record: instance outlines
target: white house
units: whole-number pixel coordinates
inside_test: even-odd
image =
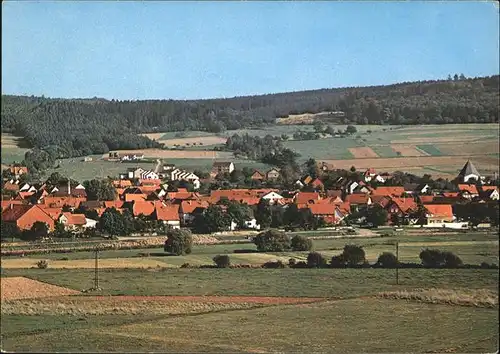
[[[146,180],[147,179],[159,179],[159,178],[158,174],[151,170],[146,170],[148,171],[143,171],[140,175],[140,179]]]
[[[86,225],[85,223],[84,228],[96,228],[98,221],[92,219],[87,218],[85,219],[86,221]]]
[[[194,189],[199,189],[201,185],[201,183],[198,176],[191,172],[185,171],[186,170],[182,170],[175,168],[177,169],[171,170],[169,176],[170,180],[175,181],[173,180],[181,181],[183,180],[192,183],[194,187]]]
[[[277,201],[284,198],[284,197],[275,192],[270,192],[261,197],[263,198],[262,199],[268,200],[270,204],[274,204]]]
[[[259,225],[254,217],[253,217],[250,219],[245,221],[244,223],[244,227],[248,229],[260,230],[260,225]],[[238,224],[233,221],[231,221],[230,230],[233,231],[237,229],[238,228]]]
[[[129,169],[127,173],[128,180],[129,179],[140,179],[143,172],[145,172],[145,170],[139,167],[140,168],[133,169]]]

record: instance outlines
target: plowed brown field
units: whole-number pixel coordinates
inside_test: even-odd
[[[1,301],[8,300],[23,299],[38,298],[59,296],[66,295],[75,295],[81,293],[78,291],[49,284],[22,277],[0,277],[1,291]]]
[[[373,158],[380,157],[369,147],[358,147],[356,148],[348,148],[349,152],[356,158]]]

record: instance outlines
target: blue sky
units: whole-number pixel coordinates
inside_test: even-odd
[[[44,95],[48,97],[102,97],[110,99],[188,99],[222,97],[336,87],[373,85],[405,81],[445,78],[448,74],[463,73],[467,76],[497,75],[499,71],[499,9],[494,2],[263,2],[53,2],[3,1],[2,6],[2,94]]]

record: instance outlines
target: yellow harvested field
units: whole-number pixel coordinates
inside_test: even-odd
[[[75,295],[81,292],[74,290],[53,285],[22,277],[0,277],[1,291],[1,298],[2,302],[6,300],[27,299],[34,298],[51,297],[67,295]],[[2,265],[3,267],[3,260]],[[3,303],[2,308],[3,310]]]
[[[305,113],[307,114],[290,115],[286,118],[277,118],[276,121],[277,124],[290,124],[290,125],[302,123],[311,123],[313,122],[316,115],[317,114]]]
[[[153,297],[149,299],[139,298],[136,300],[131,297],[127,300],[120,297],[108,296],[98,300],[85,296],[70,296],[72,297],[31,300],[25,300],[9,301],[2,304],[1,313],[11,315],[114,315],[122,315],[126,314],[130,315],[147,314],[166,315],[198,313],[227,310],[245,309],[259,307],[263,306],[263,304],[248,302],[226,302],[182,301],[177,300],[169,301]]]
[[[392,144],[391,147],[396,153],[400,152],[401,156],[428,156],[428,154],[414,146],[415,145],[399,144]]]
[[[226,144],[227,138],[215,136],[206,136],[204,137],[199,137],[179,138],[159,140],[159,142],[171,147],[177,144],[181,146],[194,145],[192,144],[200,145],[200,143],[203,145],[207,145]]]
[[[440,303],[443,304],[463,306],[486,307],[494,307],[498,306],[498,295],[499,294],[487,289],[434,289],[416,289],[411,291],[405,290],[400,291],[384,292],[377,294],[377,297],[389,299],[395,299],[413,301],[436,304]]]
[[[383,169],[395,169],[402,168],[406,170],[413,167],[420,168],[427,166],[442,166],[443,168],[447,166],[453,169],[460,168],[466,162],[466,158],[455,156],[423,156],[419,157],[375,158],[359,159],[337,160],[320,160],[326,163],[332,168],[347,169],[354,165],[358,169],[376,168]],[[486,156],[475,156],[472,160],[478,169],[486,168],[498,169],[498,158]]]
[[[135,268],[160,267],[177,267],[158,260],[146,258],[107,258],[99,260],[99,268]],[[48,260],[48,267],[58,269],[66,268],[69,269],[77,269],[94,268],[96,262],[92,259],[80,259],[76,260]],[[27,268],[36,267],[37,262],[42,259],[28,258],[18,258],[14,259],[2,259],[2,267],[6,269],[13,268]]]
[[[357,147],[355,148],[348,148],[349,152],[356,158],[373,158],[380,157],[369,147]]]
[[[173,150],[151,149],[145,149],[141,150],[116,150],[120,154],[125,154],[144,153],[144,157],[155,158],[186,158],[193,159],[200,158],[198,159],[217,158],[229,159],[233,158],[233,154],[230,152],[208,151],[183,151]],[[103,154],[102,157],[104,158],[108,158],[108,154]]]

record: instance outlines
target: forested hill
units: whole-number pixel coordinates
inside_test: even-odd
[[[2,96],[1,115],[2,131],[24,136],[32,146],[43,148],[50,146],[58,151],[61,156],[76,156],[94,153],[104,153],[111,149],[128,148],[146,148],[156,144],[146,138],[137,136],[137,132],[156,131],[201,130],[216,132],[273,123],[275,118],[300,113],[316,113],[326,111],[344,111],[345,117],[341,123],[364,124],[386,124],[475,123],[498,122],[499,76],[468,79],[456,76],[447,80],[414,82],[383,86],[330,89],[219,99],[181,101],[177,100],[111,101],[100,99],[53,99],[40,97]]]

